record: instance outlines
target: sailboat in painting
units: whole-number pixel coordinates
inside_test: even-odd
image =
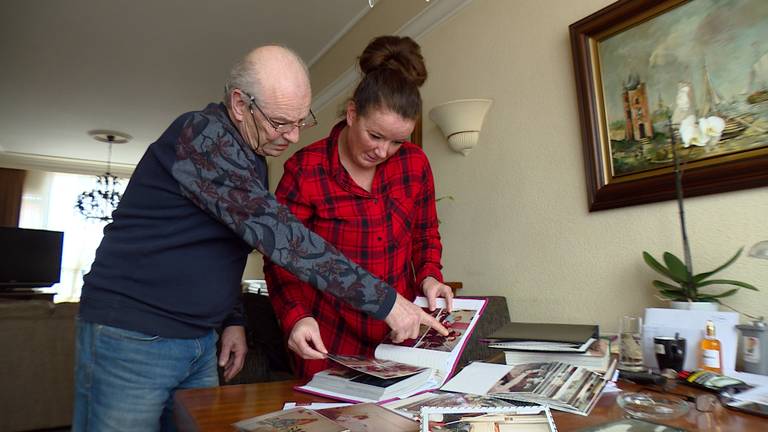
[[[700,113],[702,117],[715,116],[723,118],[725,122],[725,127],[722,132],[721,140],[727,140],[739,136],[751,125],[754,120],[754,116],[744,112],[738,113],[739,101],[734,101],[729,103],[720,95],[712,81],[711,77],[705,62],[703,66],[704,86],[704,101],[701,108]]]
[[[752,105],[768,101],[768,53],[766,53],[755,62],[750,70],[750,76],[747,91],[749,94],[746,99],[747,102]]]

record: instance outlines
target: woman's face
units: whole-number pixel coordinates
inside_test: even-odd
[[[385,108],[379,108],[369,109],[365,116],[359,116],[352,101],[347,106],[346,120],[349,128],[347,137],[346,152],[351,162],[359,168],[364,169],[371,169],[385,161],[397,152],[405,141],[410,137],[415,125],[415,119],[406,119],[395,113]]]

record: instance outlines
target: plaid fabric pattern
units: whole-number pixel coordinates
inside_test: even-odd
[[[329,137],[306,147],[291,157],[285,164],[284,174],[277,188],[276,195],[308,228],[321,236],[352,260],[393,287],[406,298],[413,300],[423,279],[430,275],[442,282],[441,247],[436,210],[433,176],[426,156],[423,151],[412,143],[404,143],[397,153],[377,167],[371,192],[366,191],[355,183],[341,164],[338,153],[338,136],[346,123],[342,121],[334,127]],[[300,318],[312,316],[318,321],[322,338],[329,352],[337,354],[354,354],[373,355],[373,351],[390,331],[385,322],[374,319],[347,306],[332,296],[316,290],[266,259],[265,273],[270,291],[270,298],[287,336]],[[296,374],[305,378],[330,366],[327,360],[303,360],[296,355]],[[335,268],[327,268],[327,272],[336,272]]]

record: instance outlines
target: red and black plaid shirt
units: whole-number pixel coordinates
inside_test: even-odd
[[[387,282],[406,298],[413,301],[424,278],[431,276],[442,282],[441,263],[442,247],[438,230],[433,177],[427,157],[419,147],[407,142],[388,160],[377,166],[371,193],[357,185],[341,164],[338,152],[338,136],[347,123],[343,121],[334,127],[329,137],[306,147],[295,154],[285,163],[283,176],[276,190],[276,197],[291,210],[301,222],[335,246],[348,257],[376,276]],[[272,304],[287,336],[296,322],[302,318],[311,316],[317,319],[325,346],[331,353],[373,355],[373,351],[389,332],[387,324],[350,308],[332,296],[315,289],[266,259],[265,271]],[[296,356],[297,375],[306,378],[330,366],[327,360],[304,360]]]

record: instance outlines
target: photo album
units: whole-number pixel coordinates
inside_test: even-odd
[[[442,388],[441,390],[486,395],[500,398],[549,405],[550,408],[581,415],[588,415],[598,399],[606,383],[606,376],[610,377],[612,373],[604,375],[585,368],[558,362],[520,364],[516,365],[505,365],[476,362],[466,367]]]
[[[433,311],[428,311],[426,298],[420,296],[413,302],[437,318],[450,332],[445,337],[423,324],[418,337],[396,344],[390,339],[383,341],[375,350],[374,358],[329,354],[328,358],[337,363],[335,367],[316,373],[306,385],[296,387],[297,390],[345,401],[364,402],[375,402],[408,397],[417,393],[436,389],[443,385],[453,373],[465,346],[486,305],[484,299],[454,298],[451,312],[446,311],[444,299],[438,299],[438,307]]]

